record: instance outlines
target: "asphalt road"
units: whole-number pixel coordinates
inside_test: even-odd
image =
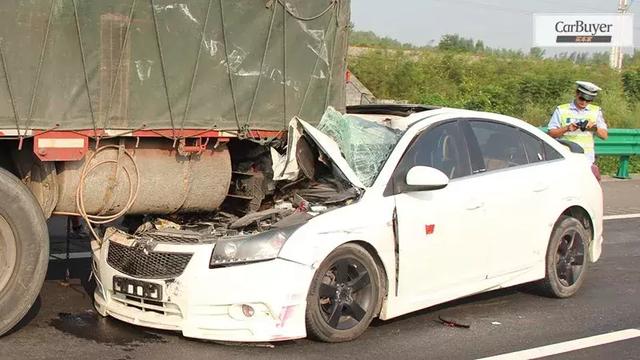
[[[0,339],[0,359],[172,359],[247,359],[259,356],[263,359],[387,359],[473,359],[517,351],[627,329],[640,329],[640,237],[640,218],[606,221],[604,254],[600,261],[591,267],[583,289],[573,298],[562,300],[541,297],[524,288],[501,290],[452,302],[385,322],[375,322],[361,338],[351,343],[326,344],[305,340],[256,345],[232,345],[186,339],[175,333],[151,330],[127,325],[116,320],[98,318],[92,310],[91,300],[85,288],[88,271],[87,260],[74,260],[71,269],[72,280],[69,287],[61,283],[65,270],[64,262],[52,261],[47,281],[39,299],[27,318],[16,331]],[[640,338],[627,340],[556,355],[551,359],[640,359]],[[436,321],[439,317],[470,325],[469,329],[444,326]]]

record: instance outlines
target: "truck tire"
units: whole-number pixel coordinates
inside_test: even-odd
[[[0,168],[0,336],[12,329],[24,316],[29,310],[40,292],[47,270],[49,251],[49,239],[46,221],[41,207],[26,186],[18,179],[6,170]]]

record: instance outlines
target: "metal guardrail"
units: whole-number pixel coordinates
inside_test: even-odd
[[[640,129],[609,129],[608,133],[609,135],[608,140],[602,140],[596,137],[595,146],[596,155],[616,156],[620,156],[618,171],[615,177],[626,179],[630,178],[629,173],[629,168],[630,156],[635,155],[640,155]]]
[[[614,128],[608,130],[608,140],[602,140],[596,137],[595,138],[595,149],[596,155],[605,156],[618,156],[620,157],[618,169],[615,178],[630,179],[629,170],[630,156],[636,155],[640,155],[640,129],[618,129]],[[547,127],[540,127],[544,132],[548,132]]]

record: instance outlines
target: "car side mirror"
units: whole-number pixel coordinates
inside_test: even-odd
[[[406,176],[406,185],[407,183],[406,191],[424,191],[441,189],[447,186],[449,182],[449,178],[441,171],[432,167],[420,166],[415,166],[409,170]]]

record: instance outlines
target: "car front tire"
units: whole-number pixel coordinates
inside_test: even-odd
[[[367,328],[374,317],[378,315],[384,295],[380,270],[371,255],[363,248],[355,244],[345,244],[333,251],[322,263],[313,277],[307,298],[306,321],[307,332],[310,337],[324,342],[341,342],[350,341],[360,336]]]

